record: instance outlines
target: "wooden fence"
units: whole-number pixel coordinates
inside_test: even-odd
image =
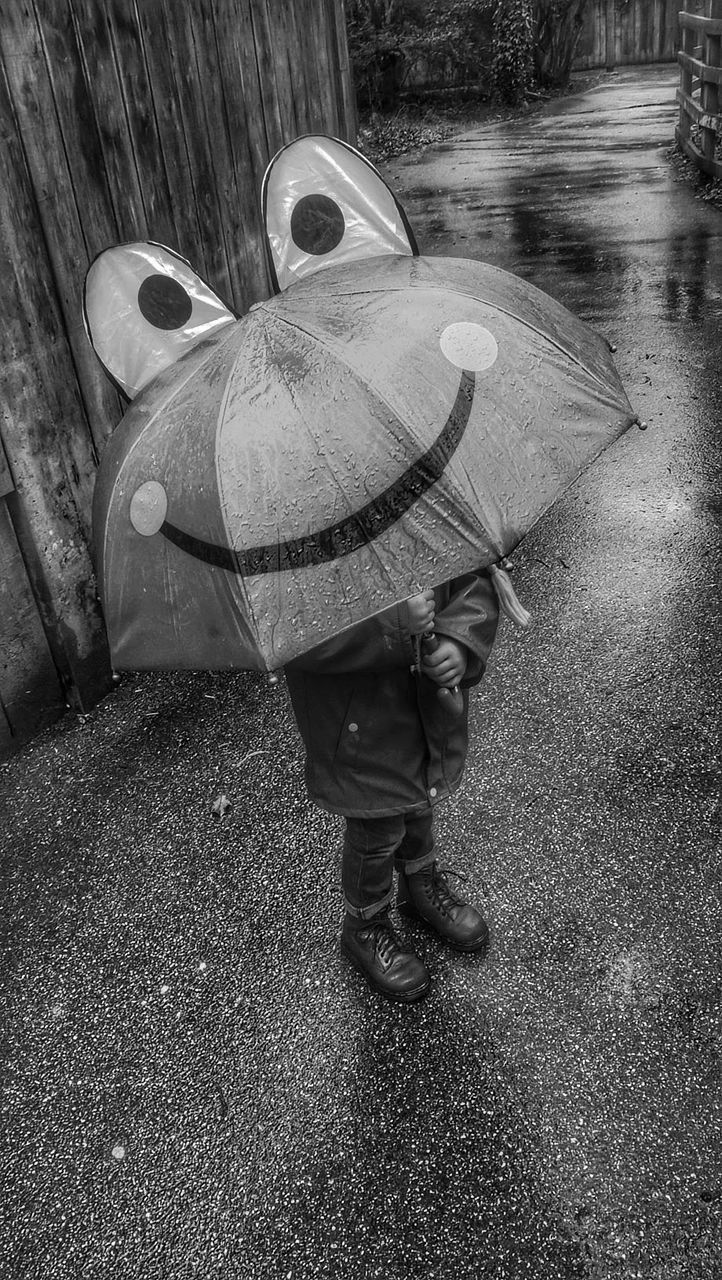
[[[680,111],[676,137],[679,146],[701,171],[713,178],[722,179],[722,0],[708,0],[708,12],[706,16],[680,11],[679,20],[684,44],[678,55],[680,69],[680,84],[677,95]]]
[[[89,709],[110,685],[110,666],[97,597],[91,551],[91,501],[98,458],[123,409],[87,342],[81,319],[81,291],[88,263],[108,244],[141,238],[156,239],[178,250],[238,312],[269,292],[259,209],[260,184],[267,162],[281,145],[305,131],[329,132],[354,141],[355,111],[347,56],[343,0],[43,0],[8,0],[0,5],[0,256],[3,284],[3,324],[0,333],[0,390],[4,407],[0,428],[0,753],[7,752],[70,705]]]
[[[678,0],[589,0],[583,11],[581,32],[573,64],[574,70],[585,70],[599,67],[612,68],[616,66],[671,61],[676,57],[678,39]]]
[[[678,0],[584,0],[580,6],[578,39],[571,68],[576,71],[669,61],[675,61],[678,47]],[[454,56],[445,55],[436,62],[420,59],[407,66],[403,61],[389,65],[389,102],[396,100],[399,84],[406,90],[417,91],[475,83],[487,88],[491,82],[493,25],[490,14],[486,39],[477,46],[477,59],[473,64],[467,50],[460,48]]]

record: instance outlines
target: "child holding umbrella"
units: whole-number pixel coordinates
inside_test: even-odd
[[[489,930],[478,910],[455,895],[437,861],[433,832],[434,807],[458,788],[467,755],[468,690],[481,681],[496,634],[499,607],[490,575],[484,571],[466,574],[432,591],[423,592],[353,627],[293,661],[286,668],[287,688],[306,751],[306,781],[310,798],[321,807],[346,818],[341,876],[346,910],[341,937],[342,950],[373,987],[392,999],[411,1002],[424,998],[430,987],[429,971],[418,956],[401,943],[390,919],[394,869],[398,872],[397,904],[400,914],[422,921],[455,949],[470,953],[484,948]],[[456,705],[446,692],[457,685],[461,691]],[[418,640],[433,631],[436,647]]]

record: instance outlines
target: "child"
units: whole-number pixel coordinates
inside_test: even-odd
[[[401,914],[422,920],[452,946],[468,953],[484,947],[489,931],[479,912],[454,895],[436,861],[432,830],[434,805],[453,793],[461,778],[467,751],[468,688],[481,681],[499,622],[496,595],[488,573],[469,573],[431,591],[426,591],[363,622],[300,657],[286,667],[287,686],[306,752],[306,779],[309,795],[320,807],[346,817],[342,872],[346,911],[340,942],[345,953],[375,988],[391,998],[411,1003],[429,992],[430,976],[420,958],[402,946],[389,919],[394,867],[398,870],[398,907]],[[433,652],[422,653],[418,671],[419,636],[433,628],[438,645]],[[460,684],[462,690],[455,715],[451,698],[438,692]]]

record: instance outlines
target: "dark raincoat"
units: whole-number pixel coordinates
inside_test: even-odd
[[[404,602],[352,628],[297,659],[286,667],[287,685],[297,723],[306,748],[306,780],[310,798],[322,808],[350,817],[378,817],[424,809],[451,795],[461,779],[467,752],[468,689],[481,680],[496,633],[498,614],[496,596],[488,573],[467,574],[436,589],[435,633],[460,641],[467,650],[468,664],[462,684],[464,711],[452,719],[437,697],[438,685],[413,670],[416,654]]]

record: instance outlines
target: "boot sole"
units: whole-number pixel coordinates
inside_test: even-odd
[[[431,986],[430,977],[423,986],[404,991],[398,991],[390,990],[373,981],[366,969],[360,964],[354,954],[347,948],[342,938],[341,943],[341,949],[343,953],[356,970],[364,977],[371,988],[391,1000],[404,1003],[414,1003],[419,1001],[427,995]]]
[[[405,903],[397,902],[397,910],[400,915],[419,924],[436,937],[457,951],[466,954],[471,954],[484,950],[488,946],[490,938],[489,931],[479,940],[466,944],[455,941],[441,933],[435,926],[418,912],[413,906],[409,906]]]

